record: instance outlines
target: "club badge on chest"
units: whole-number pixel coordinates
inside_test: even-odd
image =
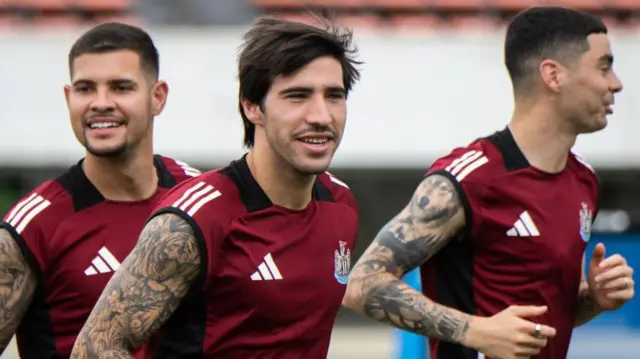
[[[334,271],[334,276],[338,282],[342,284],[346,284],[348,280],[348,275],[350,270],[351,260],[351,255],[350,250],[346,247],[347,243],[339,240],[339,249],[334,251],[334,262],[335,266]]]
[[[593,218],[593,214],[586,203],[582,201],[581,208],[579,213],[580,225],[580,235],[583,241],[588,242],[590,239],[592,222]]]

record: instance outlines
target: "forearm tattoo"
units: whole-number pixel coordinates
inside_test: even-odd
[[[0,229],[0,354],[4,351],[15,333],[32,300],[37,283],[36,279],[13,237],[5,229]]]
[[[188,291],[200,269],[200,255],[192,228],[179,216],[172,214],[164,214],[156,217],[149,222],[143,231],[136,247],[123,263],[105,289],[76,341],[72,358],[132,358],[131,353],[141,346],[155,332],[162,326],[175,310]]]
[[[462,340],[468,329],[469,315],[438,305],[399,280],[403,274],[419,266],[430,258],[449,242],[464,225],[464,212],[458,193],[449,179],[440,175],[433,175],[426,178],[417,189],[408,206],[382,229],[355,266],[352,272],[352,283],[361,293],[363,310],[366,315],[379,321],[391,324],[399,328],[434,338],[457,343]]]
[[[596,302],[589,289],[589,284],[585,281],[581,283],[580,288],[578,295],[577,311],[576,316],[574,323],[574,327],[578,327],[588,322],[600,314],[600,310]]]

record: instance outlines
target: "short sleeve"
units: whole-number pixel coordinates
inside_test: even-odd
[[[51,202],[46,194],[42,194],[41,191],[35,190],[18,201],[6,214],[0,223],[0,227],[8,231],[21,249],[23,255],[34,273],[40,274],[45,267],[47,250],[45,237],[47,234],[44,228],[46,221],[45,216],[49,214],[48,210],[51,206]]]
[[[224,207],[225,193],[207,179],[207,176],[203,175],[184,182],[169,191],[156,207],[149,220],[159,215],[169,213],[177,215],[187,222],[193,230],[201,256],[201,273],[206,275],[212,271],[215,266],[220,247],[226,235],[227,228],[226,217],[220,209]]]
[[[459,196],[464,209],[465,217],[465,234],[467,238],[472,237],[482,222],[483,207],[482,198],[485,191],[484,178],[482,169],[489,163],[489,159],[480,147],[476,148],[463,148],[455,149],[447,155],[436,160],[427,172],[426,176],[438,174],[447,177],[453,184]]]

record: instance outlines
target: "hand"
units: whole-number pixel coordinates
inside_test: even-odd
[[[624,257],[617,253],[605,259],[605,245],[599,242],[594,249],[592,257],[589,266],[588,280],[589,288],[597,304],[601,310],[615,310],[619,308],[634,297],[634,290],[633,269],[629,267]]]
[[[498,359],[525,359],[538,354],[547,344],[547,339],[556,336],[556,329],[545,325],[540,325],[539,337],[534,336],[537,324],[526,319],[544,314],[547,310],[547,306],[511,306],[501,312],[489,318],[476,317],[470,322],[466,340],[462,344],[477,350],[487,357]]]

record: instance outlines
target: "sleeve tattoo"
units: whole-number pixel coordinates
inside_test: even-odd
[[[469,315],[437,304],[405,284],[400,279],[403,274],[421,265],[448,243],[465,226],[464,210],[458,193],[449,179],[440,175],[432,175],[423,180],[415,192],[409,204],[379,232],[373,242],[353,268],[345,301],[347,306],[379,321],[391,324],[396,327],[430,337],[456,343],[463,341],[469,325]]]
[[[5,229],[0,229],[0,354],[5,350],[27,310],[31,302],[37,284],[35,276],[26,261],[20,249],[12,236]]]
[[[164,214],[156,217],[148,223],[141,234],[137,245],[109,282],[78,337],[73,350],[72,358],[133,358],[132,353],[145,343],[166,321],[177,308],[182,298],[186,295],[199,271],[200,265],[200,256],[193,230],[188,223],[175,214]]]

